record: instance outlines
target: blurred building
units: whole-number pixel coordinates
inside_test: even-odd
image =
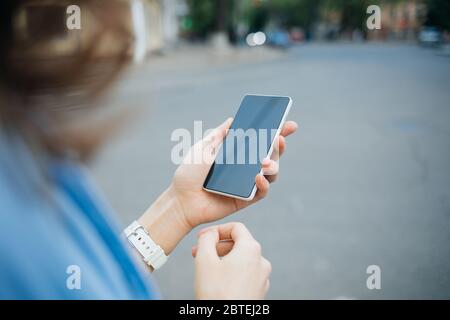
[[[188,10],[187,5],[185,0],[143,0],[145,9],[147,33],[147,46],[148,52],[157,52],[173,46],[178,42],[181,20],[187,13]]]
[[[315,38],[319,40],[327,40],[342,39],[357,40],[362,38],[363,33],[366,34],[368,40],[395,40],[406,41],[416,39],[419,30],[423,23],[426,12],[425,0],[401,0],[397,1],[380,1],[379,6],[381,10],[381,30],[366,30],[365,21],[369,16],[364,10],[364,5],[356,11],[361,12],[361,19],[355,19],[352,25],[345,25],[344,20],[345,15],[348,19],[349,13],[344,10],[349,10],[349,7],[325,7],[321,13],[321,19],[316,25]]]
[[[83,18],[83,32],[70,31],[66,28],[67,8],[70,4],[71,0],[49,0],[40,2],[32,2],[22,7],[16,17],[14,25],[20,41],[32,44],[38,43],[43,45],[34,45],[29,48],[37,53],[58,52],[62,55],[71,54],[76,51],[88,38],[89,30],[95,26],[94,20],[88,10],[81,11]],[[179,38],[179,31],[182,18],[187,14],[187,6],[185,0],[132,0],[130,7],[130,11],[127,16],[129,28],[133,28],[133,13],[132,6],[138,4],[138,18],[142,25],[139,31],[142,38],[143,54],[161,51],[175,45]],[[114,50],[118,45],[114,38],[102,43],[99,51],[107,53]]]
[[[368,39],[373,40],[412,40],[416,39],[419,30],[423,22],[423,18],[425,15],[426,7],[423,0],[407,0],[390,3],[385,3],[381,4],[382,29],[374,31],[368,32]]]

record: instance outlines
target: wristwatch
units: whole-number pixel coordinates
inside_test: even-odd
[[[139,253],[142,257],[146,264],[150,266],[155,270],[159,269],[167,262],[168,258],[165,254],[163,249],[152,240],[149,234],[145,228],[136,221],[133,221],[124,231],[125,235],[130,243]]]

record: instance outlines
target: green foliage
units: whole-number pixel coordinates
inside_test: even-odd
[[[426,3],[428,10],[426,22],[427,25],[435,26],[440,28],[444,30],[450,31],[450,0],[427,0]]]
[[[190,22],[190,32],[197,36],[202,38],[207,36],[208,33],[214,28],[215,18],[215,1],[207,0],[186,0],[189,7],[189,13],[188,18]]]
[[[355,29],[363,29],[364,24],[367,18],[366,11],[367,7],[374,1],[366,0],[324,0],[323,5],[324,10],[336,10],[342,12],[341,21],[341,30],[346,31],[351,31]]]
[[[366,10],[369,5],[374,4],[372,0],[187,0],[190,11],[186,25],[191,33],[199,37],[205,37],[213,30],[232,30],[240,22],[244,22],[248,27],[250,31],[261,30],[270,22],[288,28],[295,26],[301,27],[308,31],[312,30],[315,23],[319,22],[322,14],[331,11],[339,12],[341,17],[340,26],[340,31],[352,31],[356,29],[364,30],[365,22],[367,18]],[[450,0],[423,0],[428,7],[427,24],[437,26],[445,30],[450,30]],[[380,0],[376,3],[381,6],[384,4],[401,2],[407,0]]]
[[[189,24],[189,32],[197,37],[204,38],[213,31],[229,31],[232,26],[233,13],[235,5],[235,0],[187,0],[187,4],[189,8],[189,13],[187,17]]]
[[[269,2],[270,9],[277,15],[281,23],[288,27],[296,26],[300,26],[308,30],[312,27],[314,23],[318,18],[320,10],[323,0],[273,0]]]
[[[242,11],[239,17],[241,21],[243,21],[248,26],[249,32],[253,32],[264,29],[268,22],[270,17],[269,14],[269,9],[266,2],[243,1],[241,4]]]

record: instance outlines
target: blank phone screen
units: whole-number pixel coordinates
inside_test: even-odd
[[[249,199],[255,186],[255,177],[261,170],[261,161],[266,158],[271,148],[284,116],[290,103],[290,97],[261,96],[249,95],[244,98],[227,135],[223,143],[204,183],[204,187],[209,190]]]

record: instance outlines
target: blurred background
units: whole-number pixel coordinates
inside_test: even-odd
[[[212,128],[236,112],[243,95],[254,93],[292,96],[294,103],[289,117],[300,124],[299,133],[288,139],[288,150],[281,163],[281,174],[267,199],[229,218],[245,223],[262,245],[264,255],[274,264],[269,299],[450,298],[450,50],[449,46],[450,4],[447,0],[368,1],[364,0],[146,0],[145,4],[147,60],[128,74],[108,103],[119,108],[136,108],[140,114],[115,138],[109,142],[91,166],[101,186],[117,211],[124,226],[141,214],[168,185],[176,166],[171,163],[171,132],[179,127],[193,130],[194,120],[204,120],[204,128]],[[155,274],[165,298],[193,298],[193,261],[190,248],[197,241],[194,231],[178,247],[163,270]],[[381,30],[368,30],[366,9],[371,3],[381,7]],[[381,290],[369,290],[366,286],[368,265],[378,265],[381,269]]]

